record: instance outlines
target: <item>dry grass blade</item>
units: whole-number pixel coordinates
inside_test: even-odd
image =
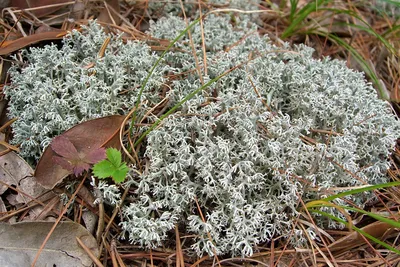
[[[175,227],[176,243],[176,267],[185,267],[184,260],[184,258],[181,245],[179,231],[177,224]]]
[[[60,31],[56,31],[44,32],[35,34],[20,38],[2,45],[2,47],[0,47],[0,55],[2,56],[7,55],[21,49],[38,42],[48,40],[54,40],[61,39],[69,32],[62,30],[58,30]]]

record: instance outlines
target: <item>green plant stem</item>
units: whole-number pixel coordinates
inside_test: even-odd
[[[199,18],[195,20],[184,29],[167,47],[150,70],[142,85],[138,95],[135,107],[135,111],[132,118],[131,123],[129,130],[129,135],[131,135],[132,137],[133,126],[137,116],[137,111],[141,101],[141,97],[150,77],[151,77],[154,71],[164,57],[165,55],[177,41],[187,33],[193,26],[199,22],[201,18]]]
[[[134,144],[134,147],[141,143],[144,138],[156,127],[161,123],[163,119],[164,119],[175,111],[187,101],[194,97],[195,95],[203,90],[227,74],[241,66],[247,62],[240,64],[229,70],[212,79],[206,83],[202,86],[192,92],[184,97],[182,100],[175,105],[169,110],[160,117],[155,123],[151,125],[149,129],[144,132]]]

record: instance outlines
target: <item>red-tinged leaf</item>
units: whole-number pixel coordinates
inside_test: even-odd
[[[68,159],[72,159],[79,158],[79,155],[77,150],[70,140],[66,137],[62,135],[61,135],[54,138],[51,143],[51,148],[52,148],[54,152],[63,157]]]
[[[64,169],[70,172],[74,171],[73,170],[73,168],[70,163],[66,158],[57,156],[53,156],[52,159],[54,162],[55,163],[62,167]]]
[[[105,159],[107,157],[106,154],[106,150],[104,147],[100,147],[102,148],[95,149],[89,152],[85,155],[85,162],[87,162],[93,164],[94,164],[100,161]]]
[[[80,176],[85,170],[88,171],[91,166],[91,165],[85,162],[80,161],[78,162],[74,162],[71,164],[73,167],[73,172],[76,177]]]
[[[118,148],[120,147],[119,132],[121,125],[126,116],[114,115],[84,122],[68,130],[61,135],[67,137],[74,146],[80,155],[75,160],[81,160],[85,163],[89,163],[86,157],[92,153],[96,154],[93,151],[102,147],[113,147]],[[47,189],[52,189],[72,172],[65,169],[53,162],[52,157],[57,155],[49,145],[44,152],[35,170],[35,176],[40,184]]]

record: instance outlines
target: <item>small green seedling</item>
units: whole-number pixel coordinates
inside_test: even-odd
[[[120,151],[114,148],[108,148],[106,151],[107,158],[95,164],[93,168],[94,177],[95,176],[101,179],[111,177],[116,183],[120,183],[124,181],[129,170],[129,169],[125,162],[122,162],[122,157]]]

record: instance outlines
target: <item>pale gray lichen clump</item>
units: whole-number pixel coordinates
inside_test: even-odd
[[[144,156],[148,161],[145,173],[128,181],[135,190],[133,201],[123,207],[121,227],[131,242],[147,247],[159,246],[178,222],[193,234],[192,249],[198,253],[244,255],[252,255],[255,245],[292,232],[300,197],[305,201],[318,199],[332,188],[382,183],[386,181],[387,158],[399,131],[400,127],[388,104],[376,98],[376,93],[361,73],[348,69],[344,62],[327,59],[312,59],[312,49],[303,45],[276,47],[266,37],[259,36],[254,25],[244,19],[232,26],[229,15],[210,15],[203,24],[207,51],[207,72],[202,73],[205,82],[236,66],[241,65],[186,103],[147,136]],[[15,143],[21,143],[24,156],[37,156],[53,136],[82,120],[125,111],[132,107],[140,84],[156,58],[145,44],[134,42],[124,44],[114,36],[103,59],[96,58],[97,53],[106,36],[97,25],[93,24],[82,33],[74,32],[66,38],[61,49],[52,46],[25,53],[28,63],[20,70],[12,70],[12,85],[6,89],[10,102],[10,115],[20,118],[14,128]],[[171,106],[202,85],[198,75],[189,39],[186,35],[167,55],[152,77],[144,96],[144,109],[157,103],[163,83],[167,83],[170,90],[167,94]],[[173,39],[185,26],[185,21],[176,17],[169,17],[152,24],[150,34],[157,38]],[[198,25],[193,31],[192,36],[200,66],[204,66],[200,30]],[[361,195],[349,198],[361,207],[368,196]],[[294,242],[305,242],[304,237],[295,230]],[[202,209],[206,222],[201,219],[196,200]],[[167,81],[164,76],[167,70],[174,78]],[[96,72],[85,67],[94,62]],[[155,114],[150,120],[156,120]]]

